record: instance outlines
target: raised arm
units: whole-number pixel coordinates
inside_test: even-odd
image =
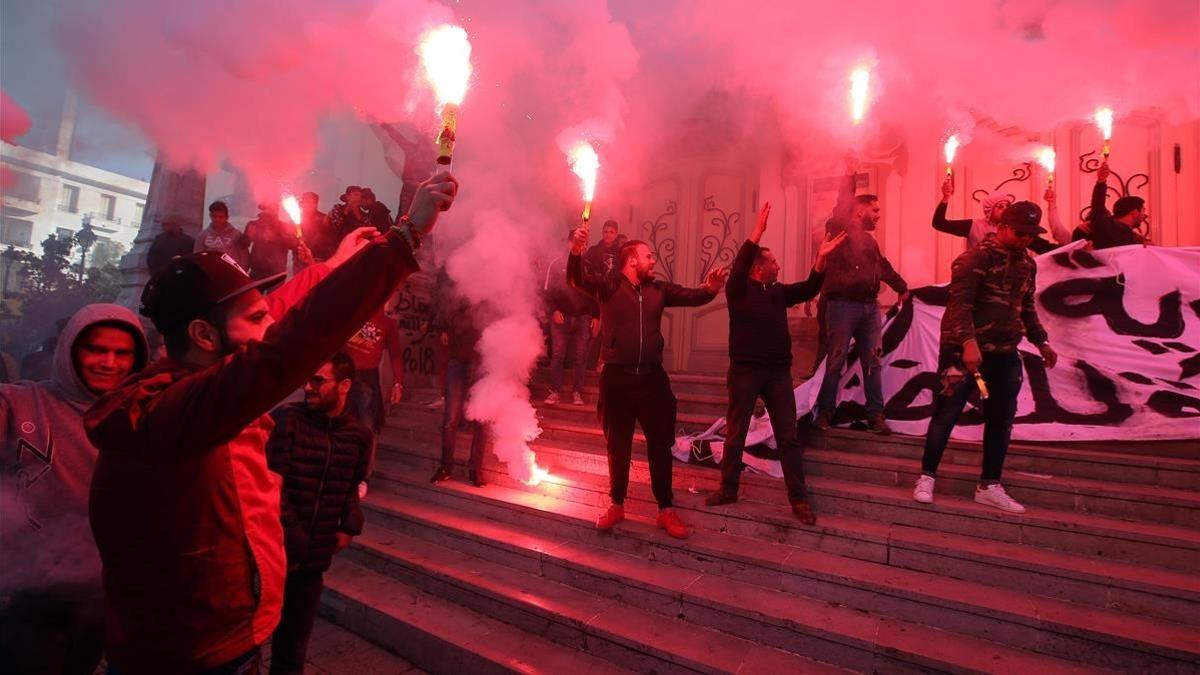
[[[610,296],[613,288],[612,280],[601,274],[597,274],[584,269],[582,256],[586,249],[589,225],[585,224],[578,228],[572,241],[566,267],[567,284],[571,287],[602,303]]]

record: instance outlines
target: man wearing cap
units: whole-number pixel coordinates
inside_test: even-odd
[[[990,192],[981,201],[984,217],[972,219],[947,219],[946,214],[950,198],[954,191],[953,177],[947,176],[942,185],[942,199],[936,208],[932,220],[932,225],[935,230],[960,237],[965,237],[969,248],[977,245],[988,235],[997,231],[1004,212],[1014,200],[1012,195],[999,191]],[[1058,217],[1056,203],[1056,194],[1053,187],[1048,187],[1045,194],[1047,205],[1047,218],[1058,245],[1041,237],[1035,237],[1028,248],[1038,254],[1052,250],[1059,245],[1070,243],[1071,237],[1069,230],[1062,224]]]
[[[328,228],[339,240],[352,230],[369,225],[362,211],[362,206],[364,189],[356,185],[349,185],[339,199],[341,203],[335,205],[328,214]]]
[[[88,435],[99,451],[89,502],[91,525],[101,557],[109,623],[107,654],[114,673],[256,673],[260,648],[279,622],[285,573],[279,477],[268,469],[264,447],[273,425],[266,413],[310,378],[418,267],[413,253],[440,213],[452,204],[458,183],[448,174],[439,174],[418,188],[409,214],[386,233],[363,245],[360,231],[353,232],[330,264],[311,266],[274,294],[264,297],[261,290],[279,281],[282,275],[254,281],[228,256],[213,251],[176,259],[144,289],[142,310],[163,336],[168,356],[102,398],[84,416]]]
[[[939,359],[940,390],[935,394],[920,475],[912,496],[920,503],[932,503],[936,472],[953,429],[971,393],[979,388],[975,375],[981,377],[989,394],[981,403],[984,419],[983,466],[974,501],[1011,513],[1024,513],[1024,507],[1006,494],[1000,480],[1024,374],[1018,348],[1023,336],[1038,348],[1048,368],[1053,368],[1058,358],[1037,315],[1034,298],[1036,265],[1026,250],[1037,235],[1046,232],[1039,224],[1042,210],[1033,202],[1021,201],[1007,207],[997,230],[954,260],[949,291],[949,301],[942,320]]]

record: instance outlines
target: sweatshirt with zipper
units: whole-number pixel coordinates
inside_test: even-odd
[[[609,276],[584,272],[581,255],[570,254],[567,265],[567,280],[572,287],[595,299],[600,305],[602,358],[605,363],[639,372],[661,369],[665,342],[661,329],[661,319],[664,308],[675,306],[702,306],[712,301],[717,295],[703,288],[686,288],[676,284],[653,279],[635,285],[620,273]]]

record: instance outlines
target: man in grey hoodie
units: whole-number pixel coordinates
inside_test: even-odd
[[[141,325],[131,310],[112,304],[92,304],[81,309],[67,322],[57,343],[50,380],[0,385],[0,570],[0,664],[21,673],[91,673],[99,660],[103,643],[103,596],[100,584],[100,561],[88,523],[88,495],[97,452],[84,433],[83,413],[102,395],[147,364],[148,344]]]

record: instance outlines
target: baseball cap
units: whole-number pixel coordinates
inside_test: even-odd
[[[1041,234],[1047,231],[1039,225],[1042,215],[1042,210],[1038,205],[1029,201],[1019,201],[1008,206],[1001,218],[1001,223],[1010,227],[1017,233],[1028,234]]]
[[[178,330],[215,307],[245,292],[275,285],[287,277],[285,272],[254,280],[229,254],[216,251],[203,251],[173,258],[162,271],[146,284],[141,297],[140,313],[151,319],[159,333],[168,334]]]

